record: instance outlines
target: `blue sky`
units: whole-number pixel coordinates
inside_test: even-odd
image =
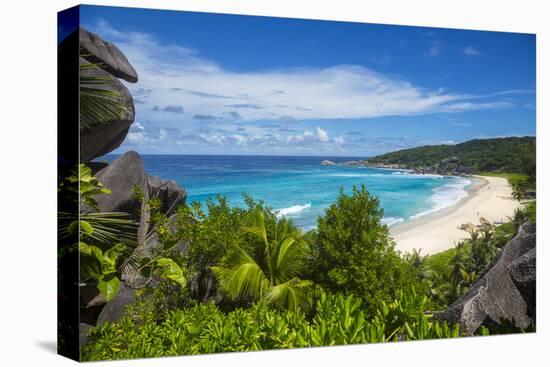
[[[476,138],[535,135],[535,35],[289,19],[105,7],[83,6],[81,10],[81,25],[113,42],[124,52],[139,74],[139,83],[127,85],[133,94],[136,106],[136,119],[126,140],[117,152],[133,149],[142,153],[198,154],[268,154],[368,156],[407,147],[430,144],[451,144]]]

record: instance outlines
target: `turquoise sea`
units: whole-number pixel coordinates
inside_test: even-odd
[[[256,199],[260,199],[277,211],[280,216],[286,216],[293,219],[296,224],[305,229],[315,228],[317,218],[337,197],[340,186],[349,193],[353,185],[365,184],[368,190],[379,198],[384,211],[384,222],[390,226],[434,211],[453,204],[466,196],[471,180],[465,178],[415,174],[405,171],[356,167],[334,166],[321,166],[320,162],[326,159],[336,162],[361,159],[356,157],[239,156],[190,155],[142,155],[147,173],[166,179],[173,179],[186,189],[188,202],[196,201],[202,203],[219,194],[227,197],[231,205],[244,206],[243,193],[247,193]],[[106,159],[111,160],[117,156],[109,155]]]

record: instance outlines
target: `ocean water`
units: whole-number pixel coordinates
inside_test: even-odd
[[[243,193],[247,193],[255,199],[261,199],[281,216],[292,218],[295,223],[305,229],[315,228],[318,217],[335,201],[341,186],[348,194],[354,185],[364,184],[371,193],[379,198],[384,211],[384,222],[391,226],[454,204],[466,196],[471,180],[464,178],[433,175],[420,175],[398,170],[337,166],[320,166],[321,160],[328,159],[338,163],[359,158],[347,157],[250,156],[176,155],[142,155],[147,173],[166,179],[173,179],[186,189],[188,202],[203,202],[219,194],[226,197],[231,205],[244,206]],[[109,155],[103,158],[111,162],[117,156]]]

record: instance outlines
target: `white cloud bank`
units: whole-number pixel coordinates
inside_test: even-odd
[[[338,65],[326,68],[301,68],[255,72],[236,72],[226,69],[214,62],[201,57],[193,50],[176,45],[162,44],[151,35],[132,32],[121,32],[112,28],[105,22],[101,22],[92,29],[117,44],[127,56],[138,72],[140,78],[138,84],[130,86],[139,97],[139,110],[142,116],[160,121],[180,121],[191,120],[193,116],[207,116],[212,120],[271,120],[290,117],[296,120],[368,118],[395,115],[403,116],[439,112],[452,113],[464,111],[510,107],[510,103],[496,102],[475,102],[479,97],[450,93],[444,89],[428,90],[413,85],[405,80],[387,76],[362,66],[350,65]]]

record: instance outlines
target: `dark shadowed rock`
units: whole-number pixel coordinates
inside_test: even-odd
[[[161,212],[171,215],[176,207],[185,202],[186,196],[186,191],[178,185],[176,181],[172,180],[165,181],[155,176],[148,176],[149,194],[150,197],[158,197],[164,205],[160,208]]]
[[[135,116],[135,110],[132,96],[127,88],[118,80],[105,71],[99,68],[87,68],[81,71],[81,76],[107,78],[108,83],[102,84],[93,84],[94,88],[110,91],[117,91],[121,105],[124,107],[122,112],[118,118],[105,121],[98,122],[88,127],[81,126],[80,141],[80,162],[87,162],[95,158],[108,153],[120,146],[126,137],[130,127],[134,120]],[[81,64],[89,64],[89,62],[81,58]],[[81,84],[81,88],[86,86]]]
[[[529,307],[529,312],[531,316],[535,315],[536,299],[536,248],[533,248],[528,252],[512,262],[508,267],[510,275],[514,283]]]
[[[80,323],[79,326],[79,343],[80,347],[81,347],[87,343],[88,339],[88,330],[93,326],[85,323]]]
[[[97,322],[98,326],[106,322],[117,322],[122,316],[127,305],[128,305],[134,302],[136,298],[135,295],[135,290],[128,287],[122,282],[121,282],[119,291],[116,296],[107,303],[103,308],[99,315]]]
[[[109,165],[97,172],[96,177],[105,187],[111,190],[111,194],[102,194],[97,196],[98,206],[101,212],[123,211],[132,214],[140,211],[141,205],[134,195],[134,187],[144,188],[147,183],[147,175],[145,172],[143,162],[139,154],[133,151],[128,151],[116,159]]]
[[[517,275],[520,284],[530,284],[534,285],[535,279],[530,279],[535,270],[532,258],[534,255],[523,257],[536,247],[536,229],[534,224],[526,223],[520,227],[517,236],[506,244],[500,253],[488,267],[487,271],[481,275],[468,292],[454,303],[445,311],[434,314],[434,319],[441,321],[445,320],[451,323],[460,323],[462,330],[467,334],[472,334],[484,323],[495,323],[500,324],[503,319],[518,327],[525,328],[531,324],[532,320],[528,313],[529,305],[513,279],[510,270]]]
[[[129,82],[133,83],[137,82],[138,78],[137,73],[125,56],[114,44],[104,40],[96,34],[86,30],[83,28],[79,28],[80,47],[83,49],[82,55],[89,61],[100,66],[109,73],[118,78],[121,78]]]
[[[155,234],[151,234],[150,219],[150,213],[146,206],[136,196],[134,192],[135,186],[142,192],[145,203],[150,197],[158,197],[161,203],[160,211],[170,217],[171,230],[175,230],[176,216],[173,214],[178,206],[185,204],[186,192],[174,181],[164,181],[156,177],[147,175],[141,158],[138,153],[131,151],[122,155],[110,164],[96,173],[96,178],[107,188],[111,190],[111,194],[101,194],[96,196],[100,212],[128,212],[138,224],[137,236],[139,245],[136,250],[140,256],[151,257],[156,248],[160,245]],[[128,269],[122,278],[130,287],[137,288],[151,285],[146,283],[146,279],[135,273],[135,269]],[[183,243],[177,245],[173,250],[183,253],[187,247]]]
[[[160,243],[156,234],[157,233],[151,233],[137,250],[140,256],[145,257],[152,257],[154,254],[156,249],[160,248]],[[185,241],[181,241],[175,245],[172,249],[173,253],[178,253],[185,257],[188,245]],[[176,214],[169,217],[169,228],[174,234],[177,229],[177,218]]]
[[[214,303],[219,304],[223,299],[223,295],[217,291],[217,284],[214,275],[210,269],[204,269],[204,270],[194,273],[190,279],[189,286],[190,290],[195,294],[195,297],[204,303]]]
[[[138,240],[143,240],[148,228],[149,212],[141,209],[143,209],[143,205],[134,193],[134,187],[141,189],[146,199],[148,198],[148,177],[145,171],[143,162],[139,154],[133,151],[129,151],[118,158],[105,168],[97,172],[96,177],[105,187],[111,190],[111,194],[101,194],[96,197],[100,212],[124,212],[128,213],[139,223]]]
[[[92,175],[95,175],[99,171],[107,167],[109,163],[105,162],[87,162],[86,164],[92,171]]]

